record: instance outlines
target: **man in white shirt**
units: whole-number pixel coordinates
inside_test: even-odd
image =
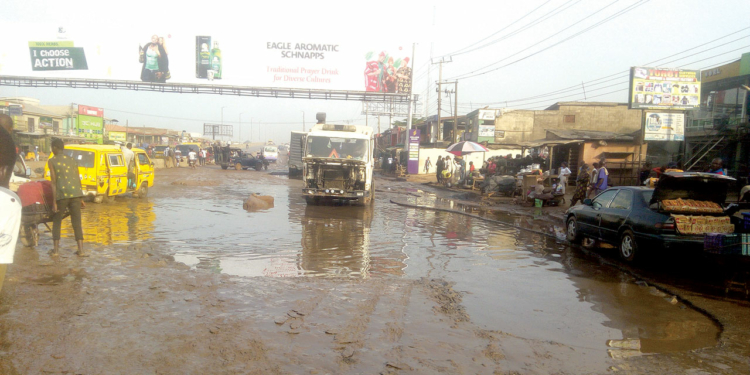
[[[191,149],[188,154],[188,156],[189,164],[190,168],[194,169],[196,168],[197,154],[194,150]]]
[[[566,190],[567,183],[568,177],[569,176],[571,175],[571,171],[568,167],[567,162],[562,162],[561,165],[558,177],[559,177],[560,181],[559,185],[561,186],[561,190],[562,194],[565,194]]]
[[[127,143],[127,145],[121,147],[123,154],[125,165],[127,166],[128,182],[127,189],[134,189],[135,177],[135,155],[132,150],[132,143]]]

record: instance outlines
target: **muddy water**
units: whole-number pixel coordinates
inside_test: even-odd
[[[414,189],[390,189],[385,182],[380,183],[376,201],[373,207],[333,207],[307,206],[297,192],[300,182],[249,171],[225,171],[227,179],[218,186],[165,188],[145,201],[127,197],[100,205],[90,205],[84,212],[86,241],[107,244],[157,243],[158,250],[194,268],[240,276],[297,277],[440,279],[455,282],[454,289],[462,293],[462,303],[470,320],[478,326],[533,340],[557,342],[574,348],[590,362],[606,364],[607,358],[621,358],[646,354],[689,350],[716,345],[719,329],[711,320],[661,292],[616,269],[603,265],[549,237],[456,214],[406,208],[389,203],[389,199],[400,199],[417,204],[464,209],[451,201]],[[275,207],[266,211],[248,213],[242,209],[242,202],[251,192],[275,197]],[[526,219],[502,214],[499,219],[519,225]],[[258,173],[259,179],[248,181],[239,173]]]

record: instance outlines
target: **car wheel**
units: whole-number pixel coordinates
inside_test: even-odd
[[[236,163],[235,165],[235,169],[237,170],[241,170],[242,168],[241,164],[240,163]]]
[[[619,252],[622,259],[628,262],[632,262],[635,260],[638,249],[635,237],[632,231],[627,230],[621,235],[619,247]]]
[[[574,244],[581,244],[582,238],[575,216],[570,216],[566,222],[566,239],[570,242]]]

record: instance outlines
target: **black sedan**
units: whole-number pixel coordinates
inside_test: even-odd
[[[579,243],[585,238],[596,240],[617,246],[620,256],[627,261],[633,261],[638,255],[640,251],[667,248],[703,248],[703,235],[683,235],[676,231],[674,219],[661,209],[660,202],[667,199],[690,199],[715,202],[721,204],[725,203],[728,185],[735,180],[728,177],[702,173],[685,173],[665,173],[660,179],[655,190],[642,187],[621,187],[611,188],[601,193],[593,199],[584,199],[584,204],[572,207],[566,212],[565,219],[566,237],[570,242]],[[731,214],[725,211],[724,215]]]
[[[228,169],[229,167],[233,167],[237,170],[246,170],[250,168],[254,169],[259,171],[264,168],[267,170],[269,165],[267,160],[262,157],[256,157],[249,153],[246,153],[242,151],[234,151],[234,156],[230,157],[228,162],[221,164],[222,169]]]

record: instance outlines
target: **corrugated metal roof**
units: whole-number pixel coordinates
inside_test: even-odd
[[[631,135],[603,131],[583,130],[575,130],[571,129],[561,130],[556,129],[554,130],[547,129],[548,139],[550,133],[561,139],[578,140],[600,140],[623,141],[633,141],[634,137]]]

